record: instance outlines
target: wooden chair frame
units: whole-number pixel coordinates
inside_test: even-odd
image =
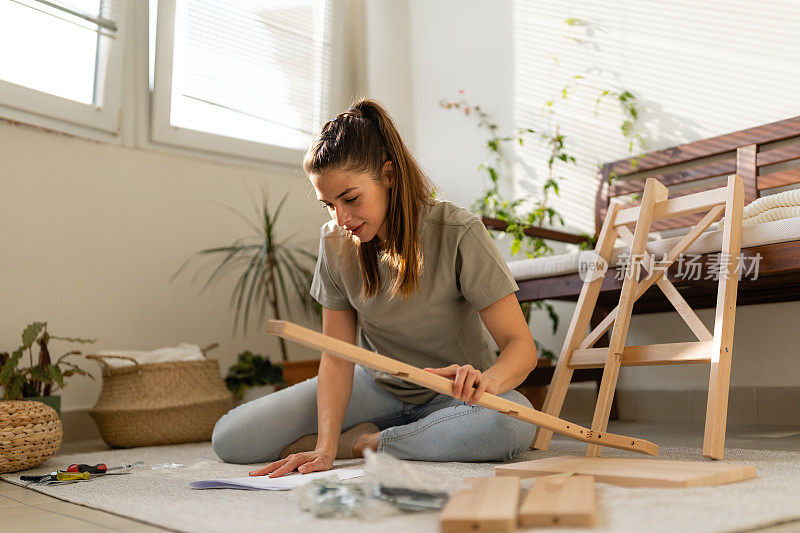
[[[703,456],[714,459],[723,459],[735,313],[741,248],[741,234],[744,193],[742,178],[732,174],[724,187],[670,199],[668,189],[656,179],[647,178],[640,206],[622,209],[617,201],[610,204],[595,249],[598,257],[596,267],[602,270],[609,264],[617,236],[630,244],[630,253],[618,305],[586,336],[604,275],[585,281],[541,412],[557,417],[560,413],[574,369],[603,367],[603,374],[591,428],[594,433],[605,432],[621,366],[631,366],[706,363],[711,364],[703,450]],[[710,333],[664,273],[724,211],[724,226],[716,309],[714,333]],[[697,342],[660,344],[641,346],[625,346],[633,305],[653,284],[657,285],[697,337]],[[646,244],[653,222],[706,212],[707,214],[658,262],[654,263],[646,254]],[[547,450],[553,432],[539,426],[532,447]],[[613,326],[609,347],[591,348]],[[588,443],[586,455],[596,457],[601,454],[601,444]],[[642,266],[647,272],[640,280]],[[626,226],[634,224],[633,234]]]

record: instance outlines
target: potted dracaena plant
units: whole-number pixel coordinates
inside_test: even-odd
[[[260,203],[256,205],[256,218],[252,219],[240,211],[226,206],[245,221],[252,230],[251,234],[237,239],[229,245],[204,249],[196,253],[180,266],[170,279],[175,279],[191,262],[215,262],[216,266],[200,290],[201,293],[224,276],[230,274],[239,274],[230,299],[231,307],[235,310],[233,328],[233,335],[237,332],[240,321],[245,336],[252,316],[258,311],[258,325],[263,324],[268,307],[273,318],[279,321],[285,312],[289,316],[295,315],[295,309],[301,309],[305,315],[319,318],[322,309],[309,293],[317,255],[290,243],[293,236],[280,237],[277,230],[279,217],[288,195],[283,197],[274,210],[270,209],[267,194],[263,191]],[[319,360],[289,361],[285,339],[279,338],[281,354],[282,379],[289,385],[317,375]],[[229,375],[236,374],[238,362],[229,369]]]
[[[70,357],[81,355],[80,351],[74,350],[66,352],[53,363],[50,354],[49,341],[53,339],[74,343],[95,343],[96,339],[69,338],[50,335],[47,329],[47,322],[34,322],[27,326],[22,333],[22,345],[12,353],[4,352],[0,353],[0,386],[4,389],[3,400],[24,400],[39,401],[50,406],[60,415],[60,395],[51,394],[59,387],[63,388],[65,378],[75,374],[83,375],[95,379],[92,375],[66,359]],[[27,351],[29,358],[29,367],[17,368],[18,364]],[[34,366],[34,345],[38,346],[38,363]]]

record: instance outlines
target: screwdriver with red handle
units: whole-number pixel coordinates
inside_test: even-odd
[[[107,464],[97,464],[93,465],[83,464],[72,464],[64,471],[69,472],[73,472],[82,473],[87,472],[90,474],[103,474],[107,473],[108,469]]]

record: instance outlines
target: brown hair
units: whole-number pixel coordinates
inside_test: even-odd
[[[378,237],[363,243],[351,236],[356,247],[363,280],[362,301],[374,296],[381,285],[378,267],[378,252],[382,251],[380,258],[391,266],[396,275],[391,288],[391,298],[400,293],[403,299],[409,298],[418,286],[423,264],[417,230],[423,202],[431,195],[432,186],[402,140],[397,129],[386,110],[375,100],[363,98],[353,102],[349,109],[324,125],[319,133],[312,141],[303,161],[304,173],[319,176],[326,170],[368,172],[379,182],[384,163],[391,160],[394,177],[390,186],[387,222],[388,235],[382,250]]]

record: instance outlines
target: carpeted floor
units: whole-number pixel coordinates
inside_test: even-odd
[[[131,475],[112,476],[87,483],[35,488],[57,498],[180,531],[195,532],[258,531],[329,532],[413,531],[419,533],[438,531],[438,515],[434,513],[409,514],[384,518],[373,524],[357,519],[316,519],[308,513],[300,512],[291,493],[281,492],[226,490],[191,490],[188,485],[193,480],[246,476],[254,465],[233,465],[220,462],[207,443],[116,450],[60,456],[24,473],[29,474],[47,473],[74,462],[115,464],[143,461],[148,465],[174,463],[184,465],[177,468],[138,468]],[[800,453],[787,451],[727,449],[725,462],[756,465],[758,478],[724,486],[688,489],[632,489],[597,483],[598,521],[595,531],[627,531],[647,529],[649,533],[664,531],[698,532],[737,531],[800,519],[800,499],[796,495],[800,482]],[[457,482],[465,477],[492,476],[494,463],[418,463],[420,468]],[[570,442],[556,446],[552,451],[529,451],[517,457],[515,461],[567,454],[583,456],[585,445]],[[673,460],[702,460],[696,448],[661,446],[658,459]],[[605,448],[604,456],[635,457],[629,453]],[[7,482],[20,484],[19,473],[0,475]],[[361,465],[363,460],[337,461],[336,467]],[[533,480],[523,480],[523,489],[529,488]]]

